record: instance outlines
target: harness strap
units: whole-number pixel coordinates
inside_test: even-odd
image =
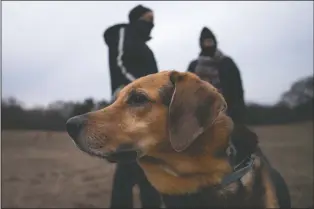
[[[225,176],[222,181],[220,186],[223,187],[224,187],[230,184],[231,183],[239,180],[252,169],[254,162],[254,158],[252,155],[252,154],[247,157],[240,162],[241,163],[236,164],[236,159],[237,151],[232,141],[232,139],[230,139],[229,142],[229,146],[227,149],[227,154],[229,158],[230,165],[233,167],[233,171],[232,173]]]
[[[251,155],[250,157],[249,155],[248,160],[245,164],[245,166],[239,169],[235,168],[234,167],[234,172],[230,174],[225,176],[222,181],[221,184],[222,187],[224,187],[230,184],[231,183],[239,180],[252,169],[254,163],[254,159]]]

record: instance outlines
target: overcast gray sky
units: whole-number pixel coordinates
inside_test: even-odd
[[[2,97],[13,96],[25,102],[27,106],[38,105],[44,105],[55,100],[81,100],[87,97],[93,97],[97,99],[110,99],[110,82],[108,64],[108,53],[102,37],[104,30],[114,24],[127,21],[127,16],[130,9],[139,4],[152,8],[155,14],[155,27],[152,32],[153,39],[148,43],[154,52],[160,70],[175,69],[179,71],[186,71],[189,62],[197,57],[199,50],[198,40],[200,31],[203,26],[207,26],[215,32],[219,42],[219,47],[226,54],[231,56],[237,64],[242,75],[246,101],[252,101],[267,104],[272,104],[278,101],[280,95],[290,87],[291,83],[302,77],[313,74],[313,1],[301,2],[291,1],[273,2],[269,1],[257,2],[215,2],[207,1],[197,2],[179,1],[171,2],[161,1],[141,2],[103,1],[55,2],[51,1],[25,2],[18,1],[12,2],[7,1],[2,3]]]

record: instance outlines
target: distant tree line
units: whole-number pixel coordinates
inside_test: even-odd
[[[283,93],[278,103],[272,106],[261,105],[257,104],[249,104],[247,110],[247,123],[253,125],[281,124],[304,121],[309,120],[313,120],[313,76],[310,76],[299,80],[293,83],[288,91]]]
[[[23,129],[40,130],[65,131],[65,123],[67,119],[73,116],[86,113],[90,111],[105,107],[110,103],[104,100],[96,103],[90,98],[86,99],[82,102],[65,102],[59,101],[52,103],[46,108],[39,108],[27,109],[23,108],[23,104],[13,97],[9,98],[2,99],[1,106],[1,123],[2,129]]]
[[[65,131],[65,123],[67,119],[73,116],[86,113],[95,110],[103,108],[109,105],[109,102],[105,100],[97,102],[90,98],[85,99],[83,102],[69,102],[57,101],[52,103],[45,108],[39,108],[27,109],[23,108],[23,103],[14,98],[3,98],[1,104],[1,123],[2,129],[44,130],[59,131]],[[289,90],[282,95],[280,102],[272,106],[267,105],[253,104],[252,103],[247,105],[247,116],[246,121],[248,125],[259,125],[282,124],[309,120],[313,120],[313,76],[311,76],[300,80],[294,83]]]

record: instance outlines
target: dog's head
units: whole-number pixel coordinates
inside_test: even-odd
[[[168,143],[169,147],[178,152],[182,152],[187,149],[202,133],[214,123],[219,113],[226,108],[226,103],[221,94],[210,84],[201,80],[195,75],[191,73],[182,73],[174,71],[166,71],[146,76],[136,80],[122,89],[119,93],[115,102],[109,106],[101,110],[70,118],[67,122],[67,130],[69,134],[80,149],[90,154],[114,160],[119,160],[119,158],[132,159],[134,160],[147,154],[158,145]]]

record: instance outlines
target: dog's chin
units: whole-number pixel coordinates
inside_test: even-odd
[[[136,162],[141,156],[142,158],[142,152],[143,151],[134,149],[135,150],[130,150],[120,151],[108,153],[105,159],[112,163],[129,163]]]
[[[77,144],[77,147],[82,151],[94,157],[105,159],[111,163],[129,163],[136,162],[139,158],[143,156],[143,152],[139,149],[117,150],[119,151],[106,152],[99,150],[91,148],[86,148],[81,146]]]

